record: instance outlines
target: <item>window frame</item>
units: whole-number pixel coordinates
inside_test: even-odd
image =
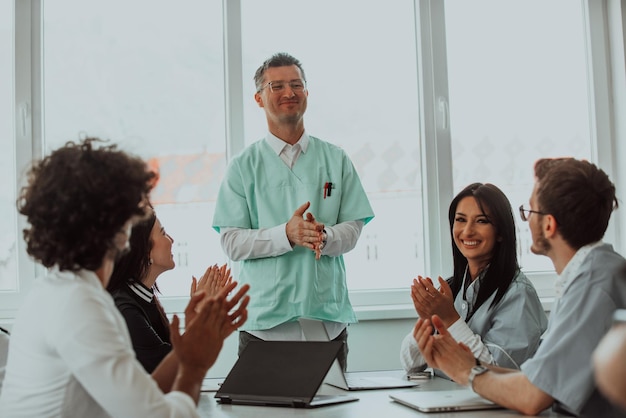
[[[41,142],[36,139],[41,137],[40,77],[41,73],[40,46],[40,25],[33,23],[39,21],[41,5],[39,0],[25,1],[14,0],[14,97],[13,108],[15,151],[16,165],[17,172],[15,185],[17,193],[23,184],[28,165],[32,159],[41,156]],[[16,229],[17,246],[18,250],[17,257],[18,290],[0,293],[0,321],[9,322],[14,318],[27,290],[31,287],[35,277],[44,271],[43,267],[31,260],[26,251],[26,245],[22,237],[21,231],[26,227],[25,217],[18,215]]]
[[[422,161],[421,167],[424,184],[423,213],[433,222],[425,222],[424,240],[427,271],[444,271],[452,262],[446,214],[448,203],[453,198],[451,173],[452,169],[451,140],[448,107],[448,93],[444,3],[437,0],[414,0],[418,65],[419,114]],[[614,94],[624,104],[624,88],[616,92],[612,90],[612,72],[621,56],[611,55],[612,39],[624,35],[626,8],[611,0],[595,1],[581,0],[585,18],[589,80],[588,87],[592,93],[590,106],[592,161],[600,165],[617,184],[620,167],[617,163],[618,137],[625,130],[615,111]],[[25,168],[32,158],[41,158],[43,150],[42,63],[42,0],[37,0],[15,1],[15,131],[18,189],[23,184]],[[243,93],[241,19],[241,0],[222,0],[226,115],[226,154],[228,160],[244,148],[243,119]],[[406,289],[364,290],[350,291],[350,298],[360,320],[396,319],[417,317],[408,295],[409,277]],[[19,292],[0,294],[0,321],[12,321],[26,290],[31,286],[34,278],[44,272],[43,268],[28,258],[23,239],[19,239]],[[550,284],[555,277],[554,273],[527,274],[537,287],[545,307],[549,309],[553,295]],[[619,216],[613,216],[604,240],[614,243],[617,250],[623,248],[621,237],[626,226]],[[168,312],[183,312],[188,298],[162,298]],[[609,11],[620,8],[623,19],[611,20]],[[24,219],[20,216],[17,227],[19,232],[25,225]],[[621,28],[615,29],[616,21],[621,23]],[[622,39],[621,61],[624,56]]]

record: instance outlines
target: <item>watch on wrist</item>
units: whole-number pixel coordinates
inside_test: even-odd
[[[322,243],[320,244],[319,249],[320,251],[326,246],[327,242],[327,234],[325,229],[323,229],[322,234]]]
[[[470,373],[468,378],[468,382],[471,389],[473,390],[473,383],[476,376],[483,374],[489,371],[489,368],[486,367],[481,365],[475,365],[470,371]]]

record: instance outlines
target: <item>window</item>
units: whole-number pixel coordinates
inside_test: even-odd
[[[453,174],[455,193],[474,181],[494,183],[504,191],[514,208],[527,203],[533,187],[533,164],[538,158],[568,156],[592,160],[589,85],[587,70],[583,9],[580,3],[566,0],[501,1],[482,0],[469,3],[461,0],[446,0],[445,9]],[[520,263],[526,273],[553,271],[552,262],[546,257],[530,253],[531,238],[527,223],[521,221],[515,209],[514,214],[519,230]],[[554,23],[558,21],[559,31],[554,31]]]
[[[44,66],[45,150],[50,151],[70,140],[77,140],[86,135],[112,140],[122,148],[146,158],[160,172],[160,180],[151,197],[161,222],[174,239],[176,269],[159,276],[158,285],[165,296],[188,296],[192,275],[201,275],[209,264],[226,262],[217,234],[210,226],[217,192],[225,167],[224,92],[221,3],[198,0],[185,2],[184,6],[161,0],[126,1],[117,0],[94,4],[76,0],[60,0],[44,3]]]
[[[173,239],[177,268],[159,277],[160,290],[174,303],[166,308],[177,311],[188,295],[190,276],[202,274],[208,264],[227,262],[216,234],[210,226],[217,192],[229,157],[266,134],[264,112],[254,103],[253,73],[263,60],[275,52],[286,51],[303,61],[310,93],[306,122],[307,132],[344,148],[355,164],[377,216],[366,226],[356,248],[345,256],[352,302],[356,305],[406,305],[409,282],[416,274],[445,275],[452,271],[446,211],[453,194],[472,181],[491,182],[502,188],[515,208],[529,199],[533,161],[541,156],[569,155],[591,159],[610,173],[615,144],[609,80],[608,73],[606,5],[600,2],[559,0],[478,0],[468,5],[461,0],[376,2],[317,0],[230,0],[223,2],[191,0],[180,5],[164,0],[113,1],[86,5],[80,0],[33,1],[0,1],[0,56],[9,58],[0,60],[0,132],[2,140],[0,196],[0,290],[2,298],[29,288],[28,266],[14,207],[16,187],[26,162],[67,142],[88,135],[109,139],[149,160],[160,173],[160,181],[152,196],[158,215]],[[529,254],[527,225],[518,223],[522,267],[537,276],[553,274],[550,260]],[[549,295],[550,284],[540,289],[540,294]],[[374,309],[372,319],[387,317]],[[8,309],[4,298],[0,300],[0,311]]]
[[[3,150],[0,154],[0,199],[0,292],[16,291],[19,287],[18,274],[18,255],[16,198],[16,157],[14,127],[15,114],[14,107],[14,87],[15,83],[14,74],[14,28],[13,24],[14,6],[12,1],[5,1],[0,3],[0,58],[0,111],[0,146]]]
[[[332,0],[297,2],[286,0],[255,1],[245,0],[242,4],[242,33],[245,139],[248,144],[265,136],[267,129],[264,112],[255,104],[253,75],[262,62],[276,52],[287,52],[301,60],[306,75],[309,94],[305,125],[308,133],[344,148],[356,167],[376,216],[363,230],[356,248],[345,255],[348,283],[350,290],[407,288],[412,277],[424,269],[421,163],[418,92],[416,73],[415,15],[413,1],[371,2],[366,6],[359,0],[337,2]],[[289,31],[287,36],[284,24],[268,24],[268,22],[290,22],[297,27],[305,20],[316,23],[312,27]],[[294,18],[294,8],[298,10],[299,18]],[[355,20],[355,10],[359,11]]]
[[[415,15],[412,1],[362,5],[359,1],[297,3],[310,22],[323,22],[323,30],[299,30],[285,36],[283,25],[268,25],[267,21],[288,21],[293,14],[294,3],[285,0],[242,1],[242,32],[246,143],[260,139],[266,131],[263,111],[254,104],[252,75],[263,60],[277,51],[290,52],[302,61],[307,77],[310,94],[305,126],[308,132],[342,146],[354,160],[377,217],[364,229],[357,248],[345,256],[350,290],[406,288],[416,274],[450,275],[452,267],[444,264],[443,271],[425,272],[424,240],[431,242],[423,227],[421,166],[429,163],[420,152],[420,141],[438,140],[428,136],[420,138],[415,31]],[[504,190],[514,208],[528,200],[533,185],[532,164],[538,157],[567,155],[591,159],[590,120],[583,11],[580,3],[561,0],[542,2],[483,0],[469,4],[461,0],[448,0],[445,4],[445,37],[448,80],[452,178],[454,194],[473,181],[492,182]],[[526,272],[553,271],[550,259],[530,254],[530,235],[525,223],[519,222],[520,261]],[[443,210],[437,215],[445,218],[451,197],[440,195]],[[446,235],[439,250],[449,252],[449,239]],[[553,31],[553,21],[559,21],[559,31]],[[360,10],[358,19],[351,19],[355,9]],[[350,28],[346,33],[345,21],[351,21]],[[432,54],[442,54],[444,50],[436,50]]]

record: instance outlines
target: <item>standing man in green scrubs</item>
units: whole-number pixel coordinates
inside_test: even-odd
[[[305,131],[303,118],[307,107],[308,92],[305,75],[300,62],[289,54],[277,53],[265,61],[258,69],[254,77],[256,88],[255,101],[265,111],[269,132],[231,160],[219,192],[212,226],[220,233],[222,247],[232,261],[241,261],[238,282],[250,284],[250,299],[248,320],[239,335],[239,354],[250,340],[303,340],[298,318],[305,317],[323,320],[330,338],[346,342],[338,360],[345,371],[347,355],[347,325],[357,321],[349,300],[343,254],[354,248],[364,225],[373,218],[374,214],[353,164],[342,149],[310,135]]]

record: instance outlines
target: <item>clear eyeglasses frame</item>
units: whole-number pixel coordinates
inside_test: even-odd
[[[272,93],[281,93],[285,91],[287,85],[293,92],[298,93],[303,92],[306,88],[306,82],[302,80],[293,80],[288,82],[282,81],[271,81],[262,86],[259,90],[259,92],[267,87],[268,87]]]

